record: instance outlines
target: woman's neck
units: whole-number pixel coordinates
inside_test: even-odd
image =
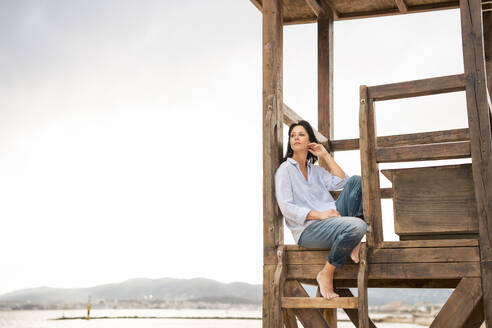
[[[306,167],[307,151],[303,152],[294,152],[293,156],[291,157],[297,162],[298,162],[301,167]]]

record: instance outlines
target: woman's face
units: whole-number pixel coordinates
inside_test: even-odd
[[[293,128],[289,137],[291,147],[294,152],[299,151],[306,151],[308,147],[306,146],[310,143],[309,138],[309,136],[306,130],[303,126],[299,125]]]

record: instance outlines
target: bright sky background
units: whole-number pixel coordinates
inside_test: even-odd
[[[156,278],[167,277],[183,278],[206,277],[224,282],[241,281],[260,284],[262,280],[262,228],[261,71],[261,13],[247,0],[146,0],[102,0],[98,1],[28,0],[0,2],[0,293],[37,286],[85,287],[140,277]],[[463,73],[458,10],[342,22],[335,22],[335,139],[358,138],[358,91],[361,84],[372,85]],[[378,135],[386,135],[467,127],[464,93],[459,93],[378,103]],[[316,24],[308,24],[284,28],[284,102],[317,127]],[[348,174],[361,174],[358,152],[337,153],[335,158]],[[385,239],[395,239],[391,218],[391,201],[384,201]],[[293,243],[292,235],[286,230],[286,242]]]

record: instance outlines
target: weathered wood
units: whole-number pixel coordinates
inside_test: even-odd
[[[301,120],[303,120],[304,119],[300,116],[294,111],[289,107],[287,105],[283,104],[283,121],[286,125],[290,126],[291,124],[296,123]],[[323,144],[328,150],[329,148],[328,139],[322,134],[315,129],[313,129],[315,135],[318,141],[319,142]]]
[[[299,320],[304,328],[311,327],[330,328],[324,319],[320,311],[315,309],[293,309],[292,311]],[[309,296],[305,290],[298,281],[294,280],[287,280],[284,285],[284,297],[307,297]]]
[[[464,322],[463,328],[479,328],[482,324],[484,320],[483,305],[483,296],[478,303],[475,306],[472,312],[469,316],[465,323]]]
[[[288,328],[298,328],[297,321],[297,320],[293,311],[291,310],[293,309],[282,309],[283,313],[283,318],[285,327]]]
[[[276,247],[283,243],[283,226],[282,217],[275,198],[274,189],[274,176],[282,158],[282,140],[283,136],[282,127],[282,32],[282,13],[281,0],[263,0],[264,11],[263,18],[263,198],[264,264],[276,264]]]
[[[464,262],[462,263],[377,263],[369,265],[368,279],[455,279],[465,277],[480,277],[480,262]],[[316,275],[323,267],[323,265],[287,265],[287,279],[315,279]],[[342,268],[335,270],[335,279],[356,279],[357,275],[358,265],[351,264],[347,264]]]
[[[478,247],[453,247],[451,251],[449,248],[386,248],[370,249],[368,262],[369,264],[378,263],[423,263],[462,262],[479,262],[480,260]],[[289,265],[295,264],[304,265],[309,265],[313,264],[320,265],[325,264],[330,251],[290,251],[286,252],[286,263]],[[350,259],[347,263],[353,263]]]
[[[321,15],[323,15],[324,11],[322,7],[318,3],[316,0],[305,0],[307,4],[311,9],[316,16],[318,17]]]
[[[370,328],[369,322],[368,303],[368,265],[367,261],[368,253],[368,248],[366,242],[360,246],[360,259],[358,275],[357,279],[358,283],[358,321],[358,328]]]
[[[262,10],[262,0],[250,0],[255,7],[261,12]]]
[[[414,97],[461,91],[465,90],[464,76],[462,74],[458,75],[455,75],[440,77],[404,82],[368,87],[368,93],[370,98],[376,101]]]
[[[359,117],[361,165],[362,177],[362,189],[363,209],[365,220],[368,225],[366,239],[369,247],[376,247],[382,242],[383,238],[382,218],[379,177],[379,170],[376,158],[376,137],[375,116],[373,102],[370,98],[369,100],[366,86],[360,86],[360,108]]]
[[[458,239],[454,240],[422,240],[400,241],[385,241],[381,243],[380,248],[416,248],[439,247],[474,247],[478,246],[478,240],[474,239]],[[324,248],[309,248],[297,245],[285,245],[285,251],[309,251],[318,250],[325,251],[329,249]]]
[[[323,317],[330,327],[331,328],[337,328],[338,326],[337,313],[337,309],[335,308],[327,308],[322,310]],[[318,286],[316,292],[316,297],[322,297],[320,289],[318,284]]]
[[[317,29],[318,51],[318,131],[328,139],[328,141],[333,139],[334,135],[333,106],[333,35],[334,31],[333,20],[333,16],[331,11],[324,11],[318,18]],[[329,147],[327,150],[333,154]]]
[[[445,166],[382,170],[383,174],[393,183],[393,200],[395,233],[399,235],[410,235],[472,233],[478,233],[478,225],[471,164]]]
[[[464,234],[436,234],[414,235],[400,235],[399,238],[401,241],[414,240],[420,240],[449,239],[477,239],[478,241],[479,236],[477,231],[477,233],[476,233],[469,234],[471,233]]]
[[[334,298],[329,300],[323,297],[282,297],[282,308],[305,309],[314,309],[337,308],[357,308],[357,298],[341,297]]]
[[[448,300],[444,305],[432,323],[430,327],[433,328],[441,327],[446,328],[461,328],[465,323],[470,314],[472,313],[474,308],[480,300],[482,296],[482,290],[480,278],[463,278],[454,291]]]
[[[277,263],[277,247],[283,244],[283,226],[282,217],[274,195],[274,175],[282,157],[282,141],[283,137],[282,110],[283,105],[282,94],[282,43],[283,38],[282,7],[281,0],[263,0],[263,115],[263,236],[264,256],[263,293],[263,328],[283,328],[283,317],[280,304],[281,292],[281,282],[282,274],[276,265],[267,265]]]
[[[412,280],[406,279],[368,279],[368,287],[373,288],[441,288],[446,288],[451,289],[456,287],[460,280],[461,279],[456,278],[454,279],[416,279]],[[357,279],[336,279],[335,282],[338,288],[357,288]],[[309,283],[310,280],[301,279],[302,283],[310,284]]]
[[[492,143],[490,117],[490,111],[488,103],[483,38],[481,5],[479,0],[460,0],[460,6],[464,64],[464,71],[466,87],[466,95],[468,119],[468,123],[470,130],[473,176],[478,216],[483,292],[484,314],[486,325],[492,327]]]
[[[418,145],[395,147],[378,148],[376,151],[377,161],[379,163],[397,162],[418,161],[437,160],[461,158],[467,158],[471,156],[470,141],[462,141],[462,142],[435,144]]]
[[[358,309],[344,309],[345,312],[355,327],[358,327]],[[336,289],[335,292],[339,294],[342,297],[355,297],[349,289],[341,288],[343,289]],[[369,324],[370,328],[376,328],[376,327],[372,320],[369,317]]]
[[[338,11],[335,7],[332,1],[333,0],[320,0],[320,3],[323,8],[325,12],[331,11],[334,18],[336,21],[339,17],[339,13]]]
[[[464,141],[469,140],[469,129],[454,129],[452,130],[448,130],[431,132],[407,134],[377,137],[377,143],[379,147],[387,147],[404,146],[420,144],[425,144],[451,142]],[[329,142],[330,148],[334,151],[342,151],[355,150],[359,149],[359,139],[346,139],[344,140],[334,140]]]
[[[404,1],[405,0],[395,0],[396,6],[397,4],[398,9],[400,12],[401,13],[407,13],[408,9]]]
[[[484,51],[486,66],[487,83],[488,87],[489,97],[492,97],[492,11],[488,11],[486,12],[482,12],[483,24],[484,49]]]

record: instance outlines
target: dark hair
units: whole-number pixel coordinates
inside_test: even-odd
[[[288,140],[287,151],[285,156],[282,160],[283,163],[288,158],[293,156],[293,151],[290,144],[290,136],[292,131],[294,127],[299,126],[303,126],[307,132],[309,137],[309,141],[312,142],[318,143],[318,141],[315,136],[313,129],[310,124],[306,121],[305,120],[301,120],[296,123],[291,124],[289,128],[288,136]],[[307,156],[307,162],[309,162],[313,164],[318,160],[317,156],[314,155],[308,151]]]

